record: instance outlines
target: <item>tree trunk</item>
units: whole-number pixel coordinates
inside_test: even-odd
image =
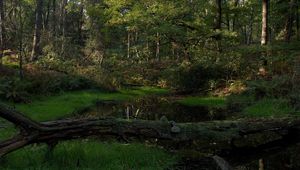
[[[33,61],[37,59],[40,54],[41,56],[41,50],[40,43],[42,27],[42,20],[43,4],[43,0],[36,0],[36,11],[35,26],[33,42],[31,57],[31,61]]]
[[[215,30],[219,30],[221,29],[222,19],[222,0],[216,0],[216,11],[215,26]]]
[[[160,35],[157,31],[156,38],[156,58],[159,62],[160,60]]]
[[[51,2],[52,1],[48,0],[47,5],[47,9],[44,15],[44,19],[43,17],[44,21],[44,26],[45,30],[47,30],[48,32],[49,28],[49,24],[50,14]]]
[[[19,20],[20,24],[19,33],[19,75],[20,79],[23,79],[24,78],[23,67],[23,24],[22,11],[23,13],[22,9],[22,5],[20,3],[19,6]]]
[[[57,29],[56,31],[57,23],[56,24],[57,21],[56,16],[57,18],[56,11],[56,0],[53,0],[52,3],[52,33],[55,38],[56,34]]]
[[[300,30],[299,19],[299,0],[297,0],[296,5],[296,28],[297,36],[296,34],[298,42],[300,39],[300,35],[299,30],[300,32],[299,28]]]
[[[217,42],[217,48],[220,53],[222,50],[221,43],[220,39],[221,41],[221,32],[220,32],[222,28],[222,0],[216,0],[215,5],[216,5],[216,9],[215,24],[214,29],[216,32],[214,37]]]
[[[4,0],[0,0],[0,65],[2,65],[2,60],[4,52],[5,47],[4,46],[5,42],[4,41],[5,28],[4,27]]]
[[[128,31],[127,34],[127,58],[130,58],[130,50],[131,46],[130,41],[131,40],[130,31]]]
[[[68,1],[69,0],[62,0],[61,9],[60,20],[61,18],[60,23],[61,21],[60,26],[60,30],[62,34],[61,37],[62,35],[61,49],[60,56],[64,57],[65,53],[64,54],[65,50],[66,36],[66,14],[67,16],[66,12],[67,12],[65,8],[66,8]]]
[[[261,45],[267,45],[268,41],[268,10],[269,0],[263,0],[262,3],[262,30],[261,41]]]
[[[172,121],[155,121],[133,120],[111,119],[82,119],[74,120],[70,119],[38,123],[24,116],[20,113],[0,103],[0,116],[14,124],[21,129],[19,134],[12,138],[5,141],[0,142],[0,157],[25,146],[36,143],[46,143],[51,145],[61,141],[82,138],[86,138],[90,136],[97,136],[101,137],[110,136],[121,137],[125,139],[129,137],[136,137],[146,139],[155,139],[163,142],[162,144],[167,141],[171,142],[172,146],[177,146],[177,149],[192,148],[197,151],[208,151],[212,149],[216,151],[221,150],[261,146],[279,140],[285,139],[291,136],[295,139],[297,137],[300,126],[300,119],[296,119],[254,120],[224,121],[220,121],[193,123],[182,123],[178,124]]]
[[[292,36],[293,30],[294,17],[295,11],[295,2],[294,0],[290,0],[290,2],[288,2],[287,14],[286,19],[285,27],[284,31],[285,29],[285,34],[284,38],[286,42],[290,42]]]
[[[232,26],[232,31],[235,32],[236,30],[236,20],[238,16],[237,11],[233,11],[235,12],[233,17]],[[239,1],[240,0],[235,0],[234,3],[234,8],[236,9],[238,7]]]
[[[80,1],[80,7],[79,5],[80,9],[80,17],[78,21],[78,44],[81,44],[79,45],[84,46],[84,38],[82,33],[82,29],[84,24],[84,7],[83,0]]]

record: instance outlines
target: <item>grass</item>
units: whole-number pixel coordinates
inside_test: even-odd
[[[66,92],[60,95],[47,97],[38,97],[34,99],[31,103],[27,104],[15,104],[16,109],[22,112],[27,116],[28,116],[34,120],[39,121],[45,121],[58,119],[87,107],[94,105],[96,101],[103,100],[111,100],[122,101],[129,100],[134,98],[152,94],[155,95],[160,95],[165,94],[169,92],[168,90],[151,87],[139,87],[141,88],[127,89],[123,89],[118,92],[110,93],[94,90],[90,90],[71,92]]]
[[[243,114],[250,117],[280,117],[292,115],[295,113],[295,109],[291,106],[289,105],[288,101],[287,101],[283,99],[263,99],[247,107],[241,112],[245,113]]]
[[[4,128],[0,128],[0,141],[4,139],[9,139],[7,138],[13,137],[13,135],[17,133],[17,130],[12,126],[14,125],[7,123],[9,122],[0,121],[0,125],[4,125],[5,126]]]
[[[193,106],[191,107],[198,106],[217,107],[221,108],[226,106],[226,99],[222,97],[187,97],[182,99],[181,99],[177,101],[179,103],[186,106]]]
[[[30,170],[34,169],[37,170],[69,170],[86,169],[105,170],[134,169],[138,170],[142,169],[153,170],[162,170],[167,168],[176,162],[176,156],[171,156],[163,150],[140,144],[131,144],[107,143],[101,143],[97,141],[77,140],[78,141],[73,141],[63,142],[58,145],[51,154],[47,153],[47,147],[44,145],[37,145],[24,148],[8,155],[0,164],[0,169],[7,170],[17,170],[15,169]]]
[[[16,109],[22,112],[27,116],[37,121],[53,120],[64,117],[69,114],[73,113],[79,110],[93,105],[98,100],[128,100],[134,96],[126,94],[120,93],[108,93],[99,91],[87,90],[86,91],[66,92],[60,95],[47,97],[43,97],[34,99],[32,103],[26,104],[19,104],[15,105]]]
[[[141,169],[154,170],[165,169],[176,162],[176,157],[168,154],[164,150],[139,144],[130,144],[126,145],[117,143],[101,143],[97,141],[83,140],[61,142],[54,150],[53,155],[49,155],[45,145],[35,145],[24,148],[7,155],[5,158],[0,160],[0,169],[7,170],[14,170],[18,169],[27,170],[58,170],[62,169],[67,170],[87,169],[94,170],[104,170],[109,169],[113,170],[126,169]],[[15,104],[16,109],[22,112],[27,116],[37,121],[42,121],[58,119],[83,108],[91,106],[98,100],[117,100],[121,101],[133,99],[133,98],[152,94],[159,95],[169,93],[166,90],[148,87],[142,87],[133,89],[124,89],[119,92],[109,93],[99,91],[91,90],[72,92],[67,92],[60,95],[47,97],[37,97],[29,104]],[[9,124],[7,128],[0,128],[0,140],[7,139],[16,133],[15,128]],[[0,123],[5,122],[1,119]]]
[[[134,95],[142,96],[149,95],[162,95],[170,93],[171,92],[167,89],[158,88],[154,87],[150,87],[144,86],[146,87],[139,87],[127,89],[123,89],[119,91],[123,94]]]

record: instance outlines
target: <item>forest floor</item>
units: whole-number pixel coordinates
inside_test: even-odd
[[[60,143],[55,149],[53,153],[49,154],[47,146],[43,145],[35,145],[24,148],[10,154],[1,160],[0,169],[10,170],[15,169],[98,169],[164,169],[170,167],[177,163],[179,159],[179,155],[172,155],[162,148],[148,144],[141,144],[135,143],[127,144],[121,143],[115,139],[108,142],[104,142],[94,139],[87,140],[77,140]],[[36,96],[32,98],[30,103],[24,104],[16,104],[8,103],[29,117],[37,121],[43,121],[54,120],[72,116],[83,111],[95,105],[97,101],[115,101],[124,102],[147,96],[158,96],[165,97],[177,103],[190,107],[199,107],[204,106],[218,108],[226,108],[228,101],[227,97],[196,96],[198,95],[188,96],[173,96],[170,90],[151,87],[136,87],[138,88],[125,89],[114,92],[108,92],[96,90],[87,90],[67,92],[52,96]],[[283,105],[284,101],[278,101],[274,99],[267,99],[247,107],[242,111],[243,117],[261,117],[276,116],[276,112],[280,116],[287,116],[291,111]],[[4,123],[4,128],[0,128],[0,139],[6,139],[17,133],[13,126]]]
[[[174,164],[177,160],[176,156],[171,155],[161,148],[154,147],[150,145],[133,143],[134,144],[123,144],[113,140],[109,142],[103,142],[92,140],[79,140],[60,143],[50,156],[46,145],[36,145],[27,147],[10,154],[1,160],[0,169],[44,169],[68,169],[72,170],[77,169],[124,169],[164,169]],[[96,90],[88,90],[72,92],[66,92],[59,95],[47,97],[41,97],[37,96],[28,104],[14,104],[15,108],[36,121],[42,121],[53,120],[65,117],[81,111],[83,109],[95,105],[96,101],[103,100],[125,101],[130,99],[147,95],[159,95],[168,94],[168,90],[149,87],[139,87],[141,88],[119,90],[119,92],[109,93]],[[13,126],[4,123],[4,128],[0,129],[0,139],[6,139],[15,134],[16,130]]]

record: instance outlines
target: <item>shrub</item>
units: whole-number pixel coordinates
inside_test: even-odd
[[[0,79],[0,98],[15,102],[27,102],[29,94],[28,93],[26,90],[29,85],[30,87],[30,83],[26,81],[21,81],[20,79],[16,78],[9,79],[7,78],[3,78],[5,79]]]
[[[288,97],[294,84],[293,83],[290,77],[286,75],[282,75],[284,76],[275,76],[270,80],[260,80],[250,81],[246,84],[248,84],[248,91],[255,95],[256,98],[258,99],[266,97],[273,97],[277,98],[282,97]]]
[[[226,77],[226,71],[223,67],[217,66],[205,66],[198,64],[191,65],[185,63],[181,65],[182,66],[167,69],[163,74],[163,79],[167,81],[169,86],[180,90],[193,92],[194,91],[203,91],[212,88],[211,83],[211,82],[215,82],[212,84],[214,84],[213,88],[215,87],[217,86],[219,80]]]

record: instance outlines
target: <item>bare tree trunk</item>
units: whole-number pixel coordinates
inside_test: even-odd
[[[261,41],[261,45],[267,45],[268,41],[268,10],[269,0],[263,0],[262,3],[262,30]]]
[[[78,44],[83,45],[84,45],[84,42],[82,33],[82,29],[84,22],[84,5],[83,0],[81,0],[80,3],[80,18],[78,22]]]
[[[139,39],[138,35],[138,31],[136,29],[135,32],[135,41],[134,39],[135,43],[135,49],[134,47],[136,57],[138,60],[139,56],[139,51],[138,46],[139,44],[138,39]]]
[[[4,46],[5,42],[4,41],[5,28],[4,27],[4,0],[0,0],[0,65],[2,65],[2,60],[5,47]]]
[[[41,50],[40,43],[42,27],[42,20],[43,4],[43,0],[36,0],[36,11],[35,26],[33,42],[31,57],[31,61],[33,61],[37,59],[40,54],[41,56]]]
[[[220,53],[222,51],[221,42],[221,32],[220,32],[222,28],[222,0],[216,0],[216,10],[215,25],[214,30],[216,31],[216,35],[214,37],[217,42],[217,48]]]
[[[127,58],[130,58],[130,50],[131,46],[130,41],[131,40],[130,31],[128,31],[127,34]]]
[[[299,26],[300,28],[299,23],[299,0],[297,0],[296,5],[296,25],[297,39],[298,41],[300,38],[300,33],[299,30],[300,32],[299,28],[300,30]]]
[[[259,166],[259,170],[264,170],[265,169],[264,166],[264,160],[263,159],[259,159],[259,164],[258,162]]]
[[[235,32],[236,30],[236,20],[238,16],[236,12],[236,10],[233,17],[232,26],[232,31]],[[234,6],[236,9],[239,3],[239,0],[235,0],[234,2]]]
[[[65,9],[68,2],[68,0],[62,0],[61,9],[61,20],[60,27],[62,34],[61,50],[60,55],[61,56],[63,57],[64,56],[66,39],[66,9]]]
[[[20,21],[19,25],[20,23],[19,34],[19,75],[20,79],[23,79],[24,78],[23,69],[23,26],[22,11],[23,13],[22,9],[22,5],[20,3],[19,6],[19,23]]]
[[[159,62],[160,60],[160,35],[157,31],[156,38],[156,58]]]
[[[285,27],[285,34],[284,38],[286,42],[290,42],[292,36],[293,30],[294,15],[295,11],[295,2],[294,0],[290,0],[290,2],[288,2],[288,6],[289,6],[287,9],[287,13]]]
[[[48,32],[49,28],[49,24],[50,14],[51,2],[52,1],[48,0],[47,5],[47,9],[44,15],[44,19],[43,17],[44,21],[44,26],[45,30],[47,30]]]
[[[56,36],[56,32],[57,30],[56,29],[57,25],[56,21],[57,22],[56,16],[57,18],[56,11],[56,0],[53,0],[52,3],[52,11],[53,9],[52,14],[52,28],[53,36],[55,37]]]
[[[222,0],[216,0],[216,11],[215,26],[215,30],[219,30],[221,29],[222,19]]]
[[[147,36],[146,40],[147,38],[146,42],[147,40],[146,45],[146,56],[147,54],[146,60],[149,61],[151,54],[150,48],[149,45],[149,41],[148,34],[145,36]]]

